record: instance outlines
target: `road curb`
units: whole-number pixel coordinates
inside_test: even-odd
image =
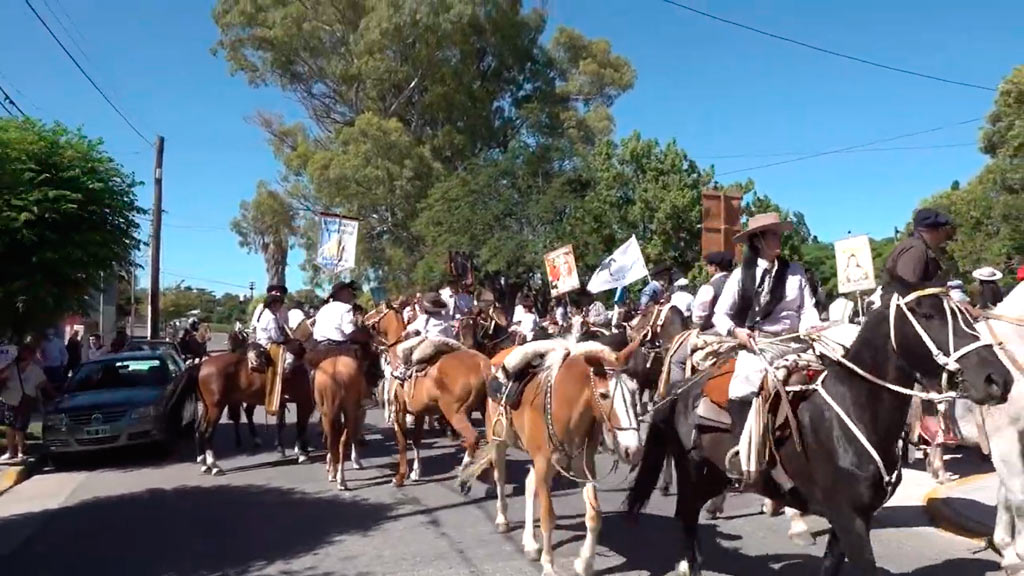
[[[923,502],[927,513],[935,526],[941,530],[969,539],[985,541],[993,534],[994,526],[974,519],[958,512],[949,502],[949,498],[956,488],[980,482],[995,476],[994,472],[959,479],[943,485],[937,485],[926,493]]]
[[[0,495],[2,495],[15,486],[27,480],[31,475],[31,466],[27,465],[23,466],[14,466],[6,468],[0,475]]]

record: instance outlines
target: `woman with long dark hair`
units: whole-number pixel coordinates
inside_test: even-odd
[[[1003,298],[1003,294],[998,282],[1003,276],[1001,272],[991,267],[985,267],[975,270],[972,274],[973,277],[978,280],[979,286],[977,307],[981,309],[986,309],[993,308],[1001,302]]]

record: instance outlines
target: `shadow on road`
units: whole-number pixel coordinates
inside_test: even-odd
[[[394,507],[353,498],[340,498],[333,492],[322,496],[288,489],[251,485],[223,485],[202,487],[190,486],[150,490],[88,500],[43,514],[52,514],[36,535],[9,556],[0,560],[6,574],[66,574],[77,573],[134,575],[247,573],[266,565],[312,553],[320,547],[347,534],[365,534],[384,521]],[[34,513],[0,519],[0,529],[17,533],[21,524],[26,531],[33,522]]]

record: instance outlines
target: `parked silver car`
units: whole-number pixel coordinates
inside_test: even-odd
[[[169,386],[185,366],[174,352],[149,350],[116,354],[85,363],[73,374],[67,386],[65,395],[48,407],[42,432],[44,445],[51,454],[57,455],[162,441],[163,402]]]

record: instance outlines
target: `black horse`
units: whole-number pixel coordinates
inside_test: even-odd
[[[787,491],[767,473],[748,485],[749,489],[798,510],[825,517],[831,524],[821,575],[837,576],[848,557],[855,574],[876,575],[877,567],[869,535],[873,515],[897,487],[901,479],[899,447],[912,397],[873,382],[842,363],[827,361],[821,387],[861,433],[880,458],[883,470],[821,391],[815,391],[795,407],[803,451],[798,450],[790,435],[776,442],[778,460],[793,484]],[[888,305],[870,314],[845,359],[867,373],[901,389],[912,390],[916,377],[933,391],[947,378],[959,382],[960,391],[977,404],[1005,403],[1013,379],[990,346],[979,346],[977,337],[963,328],[956,305],[936,290],[916,292],[909,286],[892,286],[898,306],[891,336]],[[655,410],[639,471],[625,503],[633,515],[643,509],[657,484],[666,455],[672,455],[677,478],[676,516],[683,526],[681,574],[701,574],[701,555],[697,537],[699,512],[707,501],[723,493],[729,485],[723,460],[734,443],[728,430],[699,425],[694,409],[703,392],[696,385],[682,390],[675,400]],[[929,344],[957,360],[940,366]],[[952,344],[947,336],[952,328]]]

